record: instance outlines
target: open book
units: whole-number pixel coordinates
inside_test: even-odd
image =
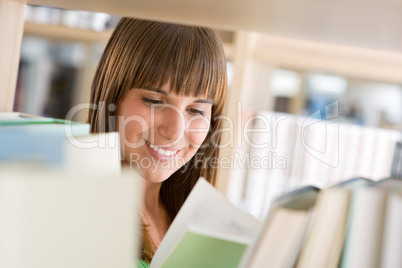
[[[151,263],[151,268],[162,267],[193,267],[224,268],[237,267],[242,256],[245,250],[256,238],[261,226],[261,222],[252,216],[244,212],[237,208],[204,179],[200,178],[168,230]]]

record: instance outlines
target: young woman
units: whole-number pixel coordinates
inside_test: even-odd
[[[92,86],[91,101],[97,108],[90,110],[89,119],[92,132],[120,131],[121,147],[124,164],[139,170],[145,181],[144,203],[142,211],[143,231],[141,258],[149,263],[169,226],[200,176],[205,177],[210,183],[215,184],[217,171],[216,167],[208,164],[210,160],[218,157],[221,134],[221,122],[219,118],[223,113],[227,93],[226,64],[224,53],[219,36],[212,29],[125,18],[123,18],[116,27],[105,49],[97,69]]]

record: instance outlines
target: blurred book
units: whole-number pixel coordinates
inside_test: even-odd
[[[342,182],[322,190],[319,194],[317,202],[308,235],[303,245],[297,265],[298,268],[330,267],[337,268],[342,251],[345,235],[351,196],[354,189],[367,185],[372,181],[361,178],[357,178]]]
[[[45,117],[34,115],[18,112],[0,112],[0,119],[1,121],[5,120],[5,121],[9,120],[11,121],[15,120],[34,119],[34,118],[39,119],[45,119]]]
[[[394,177],[398,178],[402,178],[402,142],[398,141],[396,144],[393,157],[391,171],[391,176]]]
[[[132,267],[138,257],[134,254],[138,251],[137,243],[139,239],[139,226],[138,211],[141,198],[141,179],[133,172],[118,175],[106,172],[61,172],[47,169],[33,165],[14,165],[0,165],[0,267],[27,268],[34,268],[57,267],[61,268],[116,267]]]
[[[232,204],[211,185],[205,179],[200,178],[177,215],[166,234],[156,252],[150,267],[195,267],[222,268],[237,267],[241,257],[247,246],[251,244],[256,238],[261,222],[255,218],[237,208]]]
[[[5,126],[13,126],[36,125],[45,125],[49,124],[58,125],[61,131],[64,127],[64,132],[67,135],[84,135],[89,134],[90,130],[90,125],[87,123],[76,122],[62,119],[46,117],[32,115],[24,113],[16,112],[0,112],[0,130]]]
[[[384,224],[383,243],[381,261],[380,267],[385,268],[402,267],[402,203],[402,186],[396,190],[391,192],[388,197],[386,210],[385,215]]]
[[[84,135],[84,136],[65,137],[62,132],[58,129],[58,126],[50,125],[39,129],[35,126],[0,128],[0,162],[35,162],[61,169],[78,169],[84,171],[104,171],[111,170],[118,173],[121,169],[120,156],[119,136],[117,132]]]
[[[250,131],[251,135],[249,144],[250,161],[244,163],[271,163],[268,167],[260,167],[252,164],[242,165],[246,168],[237,168],[233,174],[236,187],[232,187],[232,178],[228,188],[228,196],[246,211],[258,217],[264,217],[273,199],[298,187],[306,185],[311,185],[323,188],[352,178],[361,177],[376,180],[388,177],[401,177],[401,147],[398,143],[401,139],[401,131],[378,129],[359,126],[328,120],[318,120],[313,117],[307,117],[264,111],[260,111],[255,117],[255,122]],[[238,177],[243,172],[247,174],[240,184]]]
[[[318,188],[310,186],[306,186],[291,192],[275,200],[272,204],[258,238],[243,256],[241,263],[239,267],[255,268],[264,267],[294,267],[295,263],[307,230],[310,220],[312,211],[314,207],[320,190]]]
[[[352,203],[346,242],[345,242],[341,266],[347,268],[362,267],[371,268],[380,267],[380,263],[381,257],[385,214],[388,195],[393,189],[402,188],[402,180],[389,178],[379,181],[368,186],[357,189],[354,195]]]
[[[77,123],[58,119],[26,116],[18,113],[12,113],[8,115],[1,113],[0,118],[0,162],[35,162],[61,169],[78,169],[83,171],[96,171],[101,170],[106,171],[121,172],[119,136],[118,133],[107,133],[89,134],[89,124]]]
[[[249,215],[236,209],[204,180],[200,180],[193,190],[166,234],[153,259],[150,267],[244,267],[251,268],[268,267],[273,268],[298,267],[400,267],[402,262],[400,254],[402,246],[402,180],[392,178],[373,181],[362,178],[354,178],[320,190],[312,186],[304,186],[288,193],[274,200],[263,223],[257,221]]]

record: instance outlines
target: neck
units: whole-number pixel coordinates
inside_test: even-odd
[[[155,212],[159,209],[160,209],[161,204],[160,195],[159,197],[160,190],[162,183],[155,183],[145,180],[144,181],[144,190],[143,195],[144,193],[143,204],[143,208],[144,212],[149,213]]]
[[[145,180],[144,185],[144,194],[142,214],[142,222],[147,228],[146,230],[150,238],[156,249],[161,242],[169,227],[171,222],[170,218],[159,196],[160,190],[162,183],[155,183]]]

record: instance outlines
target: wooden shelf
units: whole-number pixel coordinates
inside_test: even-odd
[[[205,25],[220,29],[254,31],[277,36],[289,37],[333,43],[344,44],[388,50],[402,51],[402,17],[400,13],[402,9],[402,2],[390,0],[350,0],[328,1],[306,0],[297,1],[287,0],[250,0],[246,1],[218,0],[189,0],[185,1],[179,0],[74,0],[27,0],[28,4],[41,5],[71,9],[78,9],[104,12],[112,14],[184,23]]]
[[[398,53],[373,49],[348,46],[294,39],[276,37],[258,34],[254,34],[256,42],[253,52],[253,58],[276,67],[294,69],[302,71],[319,71],[342,75],[347,77],[398,84],[402,83],[402,54]]]
[[[47,25],[34,23],[30,22],[26,22],[24,26],[24,35],[27,36],[31,35],[44,37],[52,39],[68,41],[90,42],[107,42],[112,32],[113,31],[109,30],[102,32],[97,32],[89,30],[85,30],[76,28],[69,28],[64,26],[56,25]]]

